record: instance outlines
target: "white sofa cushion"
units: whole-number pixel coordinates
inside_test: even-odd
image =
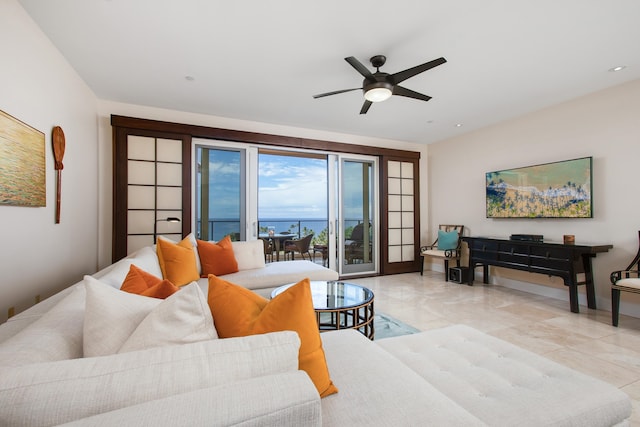
[[[0,367],[0,425],[21,426],[54,425],[153,400],[165,398],[182,393],[235,382],[261,376],[297,371],[300,341],[296,333],[288,331],[222,340],[211,340],[182,345],[159,347],[138,351],[101,357],[32,364],[20,368]],[[234,411],[238,408],[227,408]]]
[[[425,332],[380,340],[377,344],[396,357],[444,394],[489,425],[522,426],[610,426],[622,423],[631,415],[630,399],[617,388],[499,339],[464,325],[455,325]]]
[[[257,377],[235,383],[193,391],[126,407],[69,423],[63,426],[131,426],[142,427],[173,426],[205,426],[209,427],[239,425],[244,427],[283,426],[299,426],[310,427],[322,425],[320,399],[316,390],[309,378],[302,370],[274,375]]]
[[[172,344],[182,344],[217,338],[211,314],[205,297],[196,282],[188,285],[164,300],[137,295],[117,290],[89,276],[85,276],[86,295],[86,310],[84,326],[84,357],[100,356]]]
[[[330,331],[321,334],[327,361],[333,382],[340,388],[338,393],[321,399],[323,424],[329,426],[465,426],[487,426],[462,407],[441,393],[433,386],[415,374],[412,370],[357,331],[350,328],[338,331]]]
[[[83,356],[83,347],[82,343],[85,293],[84,286],[77,286],[73,291],[37,320],[15,335],[0,344],[0,366],[18,366],[33,363],[79,358]]]
[[[224,280],[237,284],[252,290],[277,287],[285,284],[296,283],[305,278],[312,280],[338,280],[339,276],[337,272],[324,267],[307,260],[297,260],[295,261],[290,261],[269,263],[260,268],[249,269],[221,276]]]

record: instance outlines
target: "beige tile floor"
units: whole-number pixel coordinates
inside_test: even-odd
[[[633,406],[631,425],[640,427],[640,319],[621,315],[618,329],[611,325],[611,312],[602,310],[593,310],[581,305],[579,314],[569,312],[569,302],[540,296],[495,285],[484,285],[476,281],[473,287],[444,281],[443,273],[425,270],[424,276],[414,273],[348,280],[367,287],[375,292],[375,311],[385,313],[421,330],[431,329],[458,323],[465,324],[544,356],[557,362],[615,385],[631,397]]]

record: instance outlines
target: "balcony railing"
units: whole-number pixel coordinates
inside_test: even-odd
[[[297,220],[287,219],[263,220],[258,221],[258,229],[259,233],[266,233],[270,227],[274,227],[275,233],[286,232],[290,232],[293,238],[299,238],[312,232],[314,233],[314,241],[311,243],[321,243],[326,244],[326,238],[328,224],[328,220],[320,218],[316,219],[306,219]],[[199,219],[196,223],[197,231],[197,237],[202,240],[215,241],[219,240],[227,235],[231,235],[232,240],[240,240],[240,221],[235,219],[210,219],[208,222],[208,236],[201,236],[201,228]],[[362,219],[349,219],[345,220],[345,228],[349,230],[356,225],[361,223]],[[324,239],[325,241],[318,241],[318,239]],[[346,236],[349,237],[349,231]]]

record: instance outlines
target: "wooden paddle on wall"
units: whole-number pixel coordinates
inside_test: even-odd
[[[55,164],[55,170],[57,171],[56,210],[55,222],[56,224],[60,223],[61,186],[61,172],[63,168],[63,160],[65,149],[65,138],[63,130],[60,126],[53,127],[52,137],[52,141]]]

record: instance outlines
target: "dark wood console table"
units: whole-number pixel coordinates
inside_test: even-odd
[[[462,240],[467,242],[469,251],[469,267],[468,284],[472,285],[474,278],[474,270],[479,265],[483,265],[483,283],[489,283],[489,265],[560,277],[569,288],[570,306],[572,312],[579,313],[578,294],[578,285],[585,285],[587,297],[588,308],[596,309],[595,291],[591,259],[598,253],[607,252],[614,245],[567,245],[560,243],[548,243],[524,241],[479,237],[462,237]],[[577,275],[584,273],[584,281],[578,281]]]

